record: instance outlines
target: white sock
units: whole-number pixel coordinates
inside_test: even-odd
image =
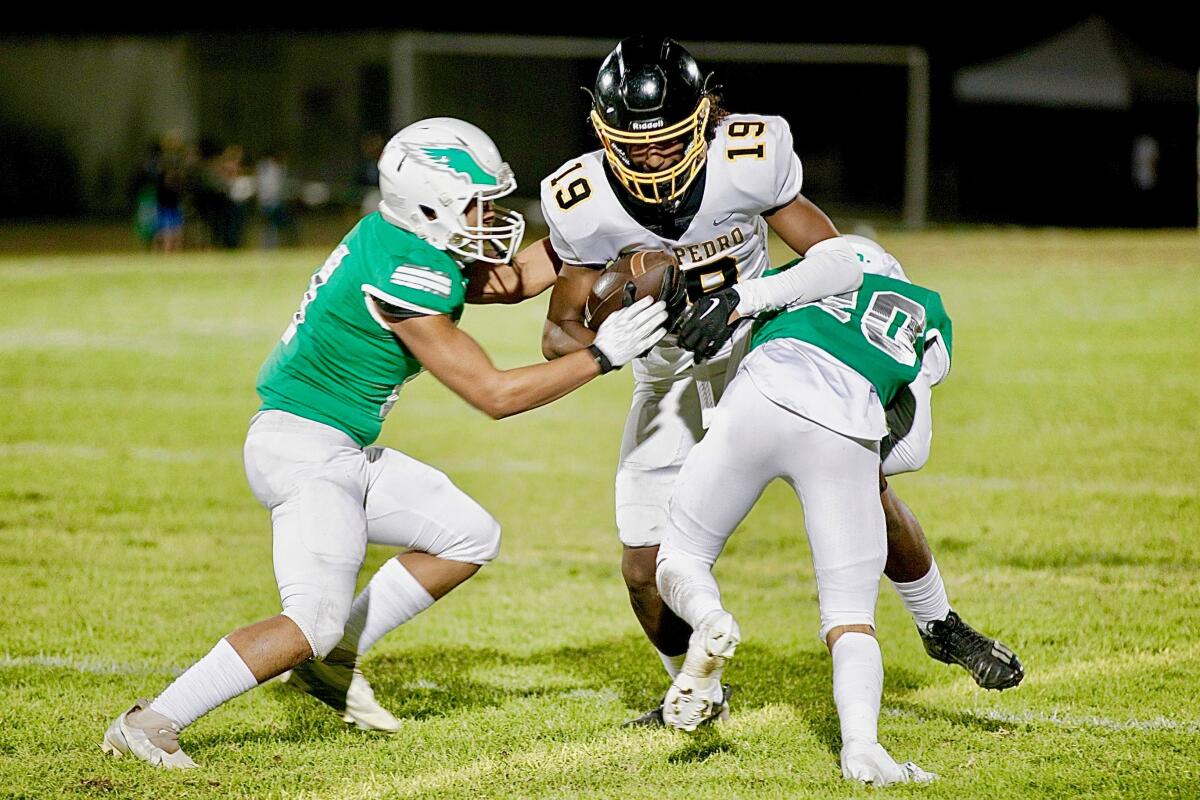
[[[673,680],[676,678],[682,668],[687,653],[685,653],[674,656],[670,656],[656,649],[661,661],[669,676]]]
[[[833,694],[839,717],[843,745],[850,740],[877,742],[879,713],[883,681],[883,669],[881,652],[875,637],[859,632],[846,632],[838,639],[831,650],[833,665]]]
[[[921,630],[927,631],[927,625],[933,621],[945,620],[951,610],[946,591],[936,561],[932,561],[930,569],[924,576],[915,581],[904,583],[892,582],[903,603]]]
[[[339,648],[362,655],[386,634],[431,606],[435,600],[428,592],[397,559],[393,558],[383,564],[354,601]]]
[[[693,558],[674,552],[659,562],[657,570],[657,584],[664,603],[695,630],[706,616],[722,609],[719,587],[711,571],[711,566]]]
[[[203,658],[188,669],[164,690],[150,705],[150,709],[164,715],[182,728],[224,703],[258,685],[254,675],[233,647],[223,638]]]

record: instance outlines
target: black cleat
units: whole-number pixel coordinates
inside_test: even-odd
[[[928,624],[928,631],[918,629],[926,652],[931,658],[949,664],[958,664],[968,671],[979,686],[985,689],[1003,690],[1017,686],[1024,677],[1023,666],[1014,652],[1003,644],[978,632],[960,618],[954,611],[950,611],[945,621],[934,621]]]
[[[661,705],[636,718],[623,723],[622,727],[628,728],[645,727],[666,727]],[[722,703],[714,709],[714,713],[700,724],[700,727],[718,722],[728,721],[730,714],[729,701],[734,690],[729,684],[722,685],[723,693]]]

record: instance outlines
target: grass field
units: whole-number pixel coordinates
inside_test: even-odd
[[[0,644],[0,797],[557,797],[593,798],[864,797],[875,793],[840,780],[828,657],[818,639],[814,582],[796,500],[777,484],[747,520],[716,569],[747,641],[726,674],[738,688],[733,722],[702,735],[621,729],[618,723],[658,702],[666,686],[657,660],[635,626],[619,575],[610,485],[630,381],[628,373],[604,378],[550,407],[499,424],[486,419],[426,377],[408,386],[381,440],[441,468],[503,522],[506,536],[501,558],[433,609],[381,642],[365,664],[382,701],[406,720],[402,732],[388,738],[348,730],[321,706],[272,685],[255,690],[197,722],[183,740],[203,770],[164,774],[135,761],[103,759],[98,746],[107,722],[139,695],[152,695],[230,629],[277,612],[267,517],[245,486],[239,449],[254,405],[253,377],[325,253],[295,251],[275,254],[0,258]],[[956,606],[965,618],[1015,647],[1028,667],[1024,685],[1002,694],[981,692],[962,671],[930,661],[892,590],[882,590],[878,620],[886,668],[881,739],[892,753],[942,775],[934,786],[888,788],[889,795],[931,798],[1199,797],[1200,789],[1200,241],[1195,234],[990,231],[882,235],[915,280],[940,289],[955,321],[955,372],[936,393],[936,443],[929,467],[894,484],[924,522]],[[469,309],[464,322],[504,366],[536,361],[544,300],[521,307]],[[373,548],[368,569],[390,555]]]

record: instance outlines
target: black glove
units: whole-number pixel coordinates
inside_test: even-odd
[[[716,354],[732,335],[737,323],[729,324],[729,318],[738,304],[740,298],[735,289],[731,287],[700,297],[680,321],[678,339],[680,346],[694,353],[694,362],[698,363]]]
[[[668,314],[668,320],[666,326],[668,333],[676,332],[678,325],[681,321],[687,306],[687,290],[682,271],[676,265],[665,271],[662,285],[658,297],[666,303]]]

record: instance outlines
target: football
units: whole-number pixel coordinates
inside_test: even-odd
[[[637,251],[620,257],[609,265],[595,282],[586,303],[584,311],[584,324],[592,330],[597,330],[609,315],[626,304],[646,297],[665,300],[670,307],[682,298],[682,281],[678,258],[672,253],[667,251]],[[632,296],[626,287],[632,283]]]

